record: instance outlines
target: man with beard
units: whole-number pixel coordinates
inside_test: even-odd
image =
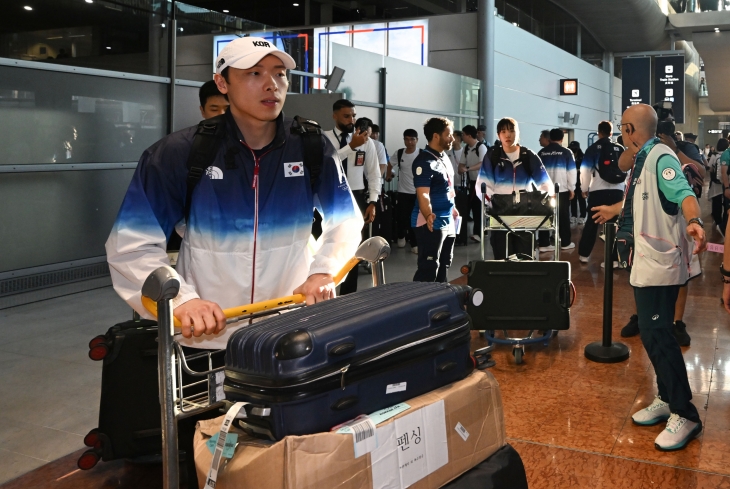
[[[324,133],[335,147],[342,163],[342,168],[353,195],[362,212],[366,226],[374,220],[378,198],[380,193],[380,180],[381,172],[376,148],[368,135],[368,127],[355,129],[356,114],[355,105],[348,100],[342,99],[333,103],[333,119],[335,123],[335,128]],[[357,291],[357,267],[350,272],[340,288],[341,295]],[[370,184],[367,190],[365,182],[366,178]]]

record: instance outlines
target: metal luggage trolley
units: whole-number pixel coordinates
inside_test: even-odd
[[[180,280],[174,269],[164,265],[151,273],[146,280],[142,289],[143,302],[148,310],[158,315],[158,376],[161,410],[163,479],[163,489],[179,489],[179,463],[177,421],[196,414],[224,407],[221,393],[224,367],[213,368],[213,356],[226,353],[224,349],[185,356],[175,337],[181,333],[174,331],[179,324],[172,314],[172,300],[178,295]],[[335,282],[339,281],[360,261],[366,261],[373,265],[373,286],[384,284],[384,272],[383,261],[390,255],[390,247],[386,240],[380,237],[373,237],[361,244],[355,255],[335,277]],[[303,296],[291,296],[225,310],[227,324],[281,313],[285,311],[304,306]],[[188,364],[188,360],[201,358],[208,357],[208,371],[193,371]],[[197,380],[185,385],[182,380],[183,372]]]
[[[532,259],[536,260],[535,243],[535,234],[539,231],[554,231],[555,243],[554,260],[558,261],[560,256],[559,235],[559,202],[558,195],[559,185],[555,183],[555,194],[550,199],[550,205],[553,209],[553,214],[549,216],[499,216],[489,215],[486,224],[484,219],[487,215],[485,207],[486,184],[482,183],[481,190],[482,194],[481,215],[481,260],[485,261],[485,231],[507,231],[505,238],[507,242],[506,250],[509,250],[509,235],[518,232],[530,232],[532,239]],[[488,353],[493,350],[495,344],[513,345],[512,351],[516,364],[521,364],[524,353],[524,347],[529,344],[542,343],[547,346],[550,339],[557,334],[557,330],[544,330],[541,336],[531,337],[536,330],[528,330],[527,336],[521,338],[517,337],[509,337],[506,330],[503,331],[504,338],[497,338],[494,330],[480,330],[479,334],[487,340],[489,346],[475,352],[488,357]],[[468,265],[462,268],[462,273],[466,274],[470,271]]]

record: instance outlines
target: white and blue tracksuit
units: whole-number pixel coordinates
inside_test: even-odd
[[[562,146],[556,142],[552,142],[540,150],[538,154],[552,182],[559,185],[559,192],[575,191],[577,179],[577,169],[574,156],[571,150]]]
[[[291,121],[278,116],[276,136],[271,144],[261,150],[248,149],[229,111],[226,117],[226,141],[193,192],[189,222],[186,227],[177,265],[181,280],[180,292],[173,302],[174,307],[195,298],[217,302],[223,309],[289,295],[313,273],[336,274],[357,249],[363,221],[346,180],[342,175],[340,162],[335,149],[326,138],[322,138],[324,160],[319,180],[311,186],[308,168],[304,168],[302,143],[299,136],[290,134]],[[141,287],[148,275],[158,267],[169,264],[166,252],[166,242],[184,217],[188,157],[196,130],[195,126],[170,134],[145,151],[140,160],[106,245],[107,255],[115,291],[144,317],[151,317],[141,305]],[[220,335],[180,340],[182,344],[204,348],[224,348],[229,335],[237,328],[229,324]],[[307,248],[312,226],[312,213],[315,206],[323,216],[319,250],[313,253]],[[228,166],[223,156],[228,152]]]

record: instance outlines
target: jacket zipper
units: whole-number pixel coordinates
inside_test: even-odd
[[[254,224],[254,240],[252,266],[251,293],[250,303],[254,303],[255,286],[256,272],[255,268],[256,263],[258,228],[259,198],[259,181],[260,159],[273,150],[275,148],[272,148],[265,152],[259,157],[256,156],[255,151],[242,140],[241,139],[240,143],[250,151],[254,160],[254,169],[253,174],[252,189],[254,189],[255,195]]]

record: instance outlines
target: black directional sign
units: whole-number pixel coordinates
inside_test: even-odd
[[[671,56],[659,56],[655,58],[655,102],[660,102],[664,100],[668,100],[672,102],[672,107],[676,124],[684,124],[685,100],[684,55]]]
[[[651,57],[622,58],[622,109],[625,110],[630,106],[642,103],[647,104],[651,104]]]

